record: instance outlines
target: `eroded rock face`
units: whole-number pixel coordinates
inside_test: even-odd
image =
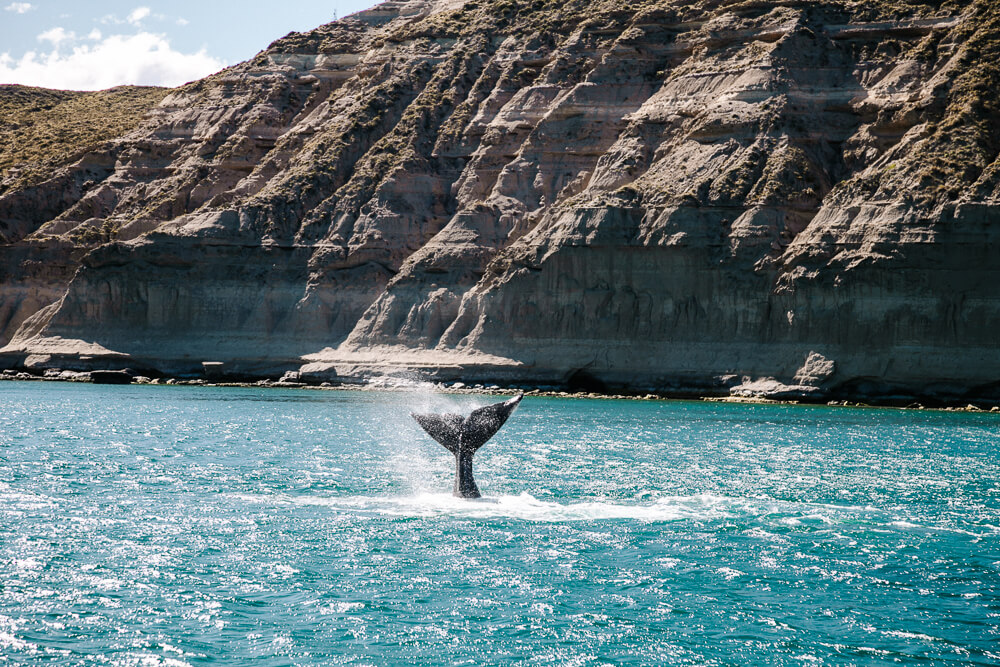
[[[240,373],[276,373],[301,368],[305,377],[332,379],[395,371],[431,376],[752,395],[991,394],[1000,386],[1000,225],[1000,112],[994,91],[1000,83],[999,11],[989,3],[931,2],[901,10],[887,3],[728,3],[655,0],[603,2],[426,1],[392,2],[276,43],[253,60],[170,93],[137,129],[54,174],[51,181],[0,195],[0,213],[20,230],[7,246],[5,355],[63,367],[101,361],[92,344],[162,372],[195,372],[209,359]],[[45,242],[56,276],[43,289],[29,258]],[[29,200],[59,201],[47,220],[25,214]]]

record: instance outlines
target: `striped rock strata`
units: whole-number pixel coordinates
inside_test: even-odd
[[[576,387],[788,397],[883,396],[997,397],[1000,387],[1000,105],[1000,19],[991,3],[930,2],[901,9],[888,2],[738,2],[681,0],[413,2],[390,2],[306,33],[289,35],[246,63],[170,92],[135,129],[54,170],[51,179],[0,189],[4,357],[10,366],[80,368],[121,364],[168,373],[196,373],[204,360],[220,361],[231,374],[264,375],[296,369],[315,379],[351,379],[387,373],[427,378],[565,384]]]

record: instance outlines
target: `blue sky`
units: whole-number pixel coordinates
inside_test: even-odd
[[[181,0],[163,1],[0,0],[0,83],[17,83],[62,89],[93,90],[124,84],[176,86],[252,57],[271,42],[289,32],[307,30],[376,4],[376,0],[359,0],[263,2],[228,0]]]

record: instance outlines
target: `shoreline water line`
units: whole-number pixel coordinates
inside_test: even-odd
[[[299,389],[327,391],[411,391],[419,387],[431,387],[439,393],[463,395],[510,396],[521,394],[526,396],[558,398],[584,398],[602,400],[674,401],[693,401],[753,405],[791,405],[808,406],[916,410],[980,413],[1000,413],[1000,403],[992,401],[922,401],[868,398],[864,401],[843,399],[824,400],[792,399],[785,400],[763,397],[662,392],[641,391],[633,393],[582,391],[568,391],[546,385],[542,388],[528,384],[501,386],[493,384],[467,384],[463,382],[438,383],[390,377],[378,377],[343,383],[286,381],[267,378],[249,382],[212,381],[199,378],[175,377],[150,377],[135,375],[127,384],[158,386],[191,386],[231,388]],[[0,372],[0,381],[93,383],[89,372],[57,371],[36,374],[8,369]]]

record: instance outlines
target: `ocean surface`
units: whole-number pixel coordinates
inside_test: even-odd
[[[454,459],[411,421],[409,411],[466,411],[499,398],[412,392],[366,392],[2,382],[0,386],[0,664],[113,665],[412,665],[761,665],[1000,664],[1000,415],[866,409],[528,397],[475,461],[483,500],[451,498]]]

